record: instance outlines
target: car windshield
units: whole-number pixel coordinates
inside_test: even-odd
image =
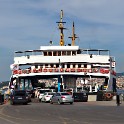
[[[69,95],[71,94],[65,93],[61,93],[61,95]]]
[[[48,95],[54,95],[54,93],[48,93]]]
[[[51,90],[39,90],[40,93],[51,92]]]
[[[46,91],[42,90],[39,90],[40,93],[44,93]]]
[[[16,91],[14,95],[17,96],[25,96],[26,94],[26,93],[21,91],[17,91],[17,93]]]

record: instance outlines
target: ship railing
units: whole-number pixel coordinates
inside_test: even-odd
[[[107,74],[111,72],[111,74],[116,75],[116,72],[113,70],[109,71],[111,70],[104,68],[35,68],[33,69],[25,69],[13,70],[13,75],[18,74],[23,74],[38,73],[96,73]]]

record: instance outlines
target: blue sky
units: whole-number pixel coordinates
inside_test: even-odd
[[[124,44],[123,39],[124,41],[124,1],[122,0],[0,0],[0,70],[1,68],[0,77],[0,81],[4,81],[9,80],[11,75],[10,64],[13,64],[14,51],[24,50],[39,49],[41,45],[48,45],[51,39],[55,45],[59,45],[59,33],[56,22],[59,21],[59,16],[61,9],[64,11],[64,15],[63,20],[66,21],[65,27],[68,29],[64,31],[65,37],[65,43],[67,44],[72,42],[68,38],[71,34],[72,22],[75,21],[75,27],[76,33],[79,38],[76,42],[76,45],[80,45],[81,48],[89,48],[108,49],[111,51],[111,55],[116,57],[116,72],[124,72],[124,47],[123,49]]]

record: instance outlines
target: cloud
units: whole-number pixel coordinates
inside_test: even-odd
[[[124,1],[120,0],[81,0],[71,1],[73,0],[64,0],[60,1],[56,0],[48,1],[50,0],[36,0],[38,1],[30,0],[1,0],[0,3],[0,47],[4,54],[0,54],[0,58],[2,59],[1,65],[3,70],[4,67],[2,65],[6,63],[6,69],[5,73],[9,76],[7,78],[3,73],[1,80],[9,79],[10,73],[8,73],[9,68],[9,64],[13,63],[13,52],[18,50],[39,49],[41,45],[46,45],[50,43],[48,42],[52,39],[55,44],[59,44],[59,31],[57,30],[57,26],[56,22],[59,21],[60,15],[60,10],[63,9],[64,11],[64,16],[63,20],[67,22],[64,26],[69,30],[65,30],[65,40],[67,44],[71,41],[67,37],[71,35],[72,22],[75,21],[75,26],[76,33],[79,37],[79,43],[77,39],[76,44],[80,45],[82,48],[86,48],[90,47],[95,48],[106,48],[111,50],[111,53],[117,57],[117,71],[123,71],[124,69],[119,66],[123,66],[124,59],[118,56],[123,56],[123,47],[121,47],[124,43],[123,44],[124,34],[123,36],[124,28],[124,12],[123,14],[124,9],[123,4],[124,6]]]

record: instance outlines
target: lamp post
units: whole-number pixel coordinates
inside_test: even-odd
[[[63,76],[62,75],[58,77],[58,92],[62,92],[63,90],[62,84],[62,80]],[[59,58],[59,73],[60,71],[61,67],[61,63]]]

